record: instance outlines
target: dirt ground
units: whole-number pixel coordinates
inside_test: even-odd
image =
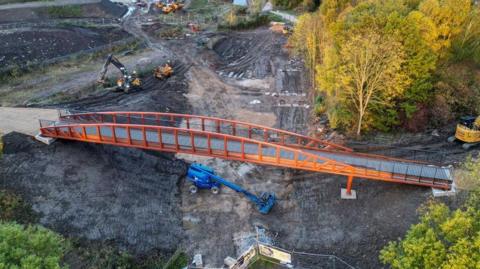
[[[129,35],[126,32],[118,28],[110,27],[93,28],[73,27],[51,28],[17,29],[14,31],[6,31],[0,34],[2,42],[1,48],[2,52],[0,59],[0,64],[4,66],[16,65],[21,66],[33,62],[42,62],[54,58],[93,48],[123,39]]]
[[[0,23],[7,23],[18,22],[20,17],[22,22],[35,22],[49,20],[53,19],[49,13],[47,7],[38,7],[34,8],[23,8],[1,9],[0,12]],[[81,9],[81,16],[75,18],[117,18],[122,16],[126,11],[126,7],[113,4],[114,3],[104,0],[99,3],[93,3],[80,5]]]
[[[201,253],[207,267],[220,267],[226,255],[234,257],[244,249],[245,240],[254,236],[255,226],[266,227],[275,245],[290,250],[336,255],[357,268],[379,268],[378,251],[389,241],[400,237],[416,219],[416,208],[432,196],[429,189],[356,179],[354,186],[358,193],[358,200],[340,200],[340,189],[347,179],[338,176],[310,173],[213,159],[88,144],[77,142],[57,141],[51,146],[45,146],[17,133],[5,136],[5,152],[0,161],[0,182],[2,187],[21,193],[42,216],[41,223],[63,234],[95,240],[113,240],[120,247],[139,254],[155,249],[170,251],[182,246],[191,255]],[[309,131],[311,108],[307,93],[308,85],[301,62],[290,57],[283,47],[286,37],[271,33],[266,27],[255,30],[229,33],[210,33],[178,40],[164,40],[154,36],[147,42],[153,44],[154,48],[120,58],[130,67],[161,62],[168,58],[175,59],[175,76],[165,81],[156,81],[146,74],[144,90],[125,94],[92,89],[99,67],[71,67],[11,87],[0,87],[1,104],[22,105],[32,102],[36,105],[81,110],[124,110],[165,111],[215,116],[272,126],[305,134]],[[209,164],[220,175],[237,183],[256,193],[274,191],[279,200],[269,215],[261,215],[246,198],[224,187],[217,197],[206,191],[191,195],[184,177],[188,163],[194,161]],[[295,255],[300,268],[321,268],[322,262]],[[422,145],[438,138],[425,134],[409,146]],[[139,31],[140,27],[129,27],[128,31]],[[99,60],[89,65],[101,66]],[[61,93],[62,98],[51,98]],[[147,34],[136,32],[141,37]]]

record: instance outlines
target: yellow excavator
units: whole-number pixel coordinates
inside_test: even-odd
[[[465,143],[461,146],[466,150],[480,143],[480,116],[476,117],[472,116],[461,117],[461,121],[457,125],[455,135],[448,138],[448,142],[453,142],[457,140]]]
[[[125,66],[112,54],[110,54],[107,59],[103,67],[98,80],[97,81],[98,83],[105,84],[105,80],[109,65],[112,64],[120,70],[123,75],[117,79],[116,84],[116,90],[122,91],[128,93],[131,88],[140,88],[142,83],[139,77],[137,76],[136,71],[133,71],[131,76],[128,72]]]
[[[173,68],[168,61],[165,65],[156,67],[154,70],[154,77],[161,80],[165,79],[173,75]]]

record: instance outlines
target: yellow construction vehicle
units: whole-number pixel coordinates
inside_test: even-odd
[[[154,2],[156,3],[154,4],[156,8],[162,10],[165,6],[165,4],[163,2],[159,1],[158,2]]]
[[[183,8],[184,5],[179,3],[174,3],[176,2],[162,6],[162,10],[164,14],[168,14],[172,12],[174,12]]]
[[[165,65],[156,67],[154,70],[154,77],[161,80],[165,79],[173,75],[173,69],[169,62],[168,61]]]
[[[462,117],[460,123],[457,124],[455,135],[448,138],[448,142],[453,142],[456,140],[458,140],[465,143],[461,146],[467,150],[471,147],[476,145],[480,143],[480,116],[476,117],[470,116]]]
[[[131,88],[140,88],[142,83],[139,77],[137,76],[136,71],[133,71],[131,76],[128,72],[126,68],[117,58],[110,54],[107,59],[103,67],[98,80],[96,80],[100,83],[105,84],[105,79],[108,67],[111,63],[121,71],[122,75],[121,77],[117,79],[116,84],[116,90],[125,91],[123,92],[128,93]]]

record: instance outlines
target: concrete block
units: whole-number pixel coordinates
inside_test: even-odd
[[[224,264],[229,268],[234,265],[235,265],[236,261],[237,260],[229,256],[224,259]]]
[[[349,194],[347,193],[347,189],[343,188],[341,188],[341,199],[349,200],[356,199],[357,199],[356,191],[355,190],[351,190],[351,194]]]
[[[39,141],[48,145],[49,145],[56,141],[56,139],[55,138],[45,137],[40,134],[39,132],[36,136],[35,134],[35,139]]]
[[[203,264],[202,255],[200,254],[195,254],[193,258],[193,262],[192,263],[195,267],[196,268],[203,268]]]
[[[438,189],[432,188],[432,193],[434,197],[439,197],[452,196],[456,194],[456,187],[454,182],[451,189],[447,191],[447,190]]]

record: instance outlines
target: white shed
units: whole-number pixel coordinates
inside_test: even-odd
[[[248,0],[234,0],[233,3],[235,5],[244,6],[248,6]]]

